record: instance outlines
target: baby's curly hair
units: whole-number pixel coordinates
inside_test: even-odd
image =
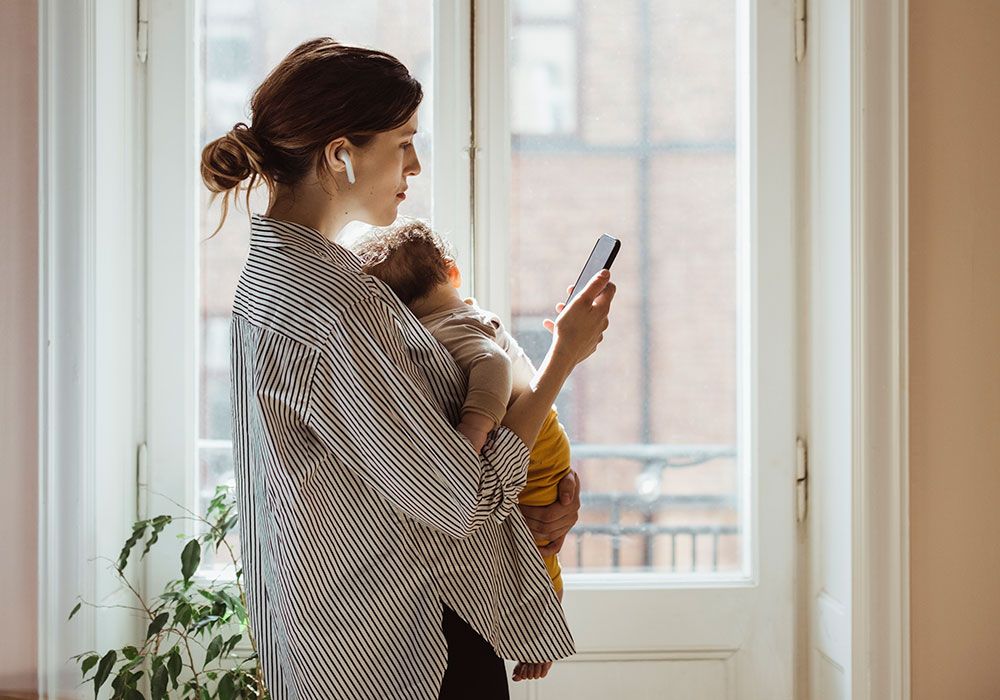
[[[364,271],[384,281],[406,305],[429,294],[435,286],[448,281],[448,266],[455,260],[451,246],[422,219],[403,218],[388,227],[375,227],[350,245],[351,250],[359,257]]]

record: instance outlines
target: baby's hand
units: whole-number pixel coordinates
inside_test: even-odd
[[[477,453],[481,452],[489,433],[496,425],[493,420],[476,412],[469,411],[462,414],[461,420],[456,429],[470,441]]]
[[[540,663],[528,663],[520,662],[515,666],[512,677],[513,681],[540,679],[545,677],[552,666],[553,662],[549,661]]]

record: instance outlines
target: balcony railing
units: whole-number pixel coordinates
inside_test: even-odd
[[[678,572],[678,538],[689,539],[689,571],[695,572],[699,564],[698,553],[702,538],[711,538],[711,572],[719,571],[719,537],[740,535],[740,527],[730,524],[683,525],[654,523],[655,515],[670,508],[701,508],[710,510],[733,511],[737,508],[737,494],[663,494],[660,486],[665,470],[692,468],[717,459],[734,459],[737,454],[735,447],[722,445],[623,444],[577,444],[572,447],[574,461],[596,459],[630,460],[642,465],[632,490],[617,492],[601,492],[585,491],[581,492],[582,520],[571,531],[567,544],[575,548],[577,568],[587,567],[584,544],[589,537],[602,536],[611,538],[611,570],[618,570],[621,566],[622,537],[638,536],[642,539],[643,567]],[[670,541],[670,564],[655,561],[654,552],[658,539],[668,537]],[[585,523],[587,509],[599,509],[608,513],[608,523]],[[636,513],[643,522],[638,524],[623,524],[623,515]]]

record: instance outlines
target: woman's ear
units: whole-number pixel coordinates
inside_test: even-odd
[[[350,168],[351,172],[348,172],[348,161],[352,166],[351,155],[352,146],[346,138],[340,138],[328,143],[324,150],[324,169],[331,174],[335,173],[348,176],[353,180],[353,167]],[[347,158],[343,158],[346,154]]]

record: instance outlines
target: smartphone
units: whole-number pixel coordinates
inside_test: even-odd
[[[574,286],[573,292],[566,301],[567,306],[600,270],[610,268],[617,255],[621,245],[620,241],[607,234],[602,234],[595,245],[593,250]]]

